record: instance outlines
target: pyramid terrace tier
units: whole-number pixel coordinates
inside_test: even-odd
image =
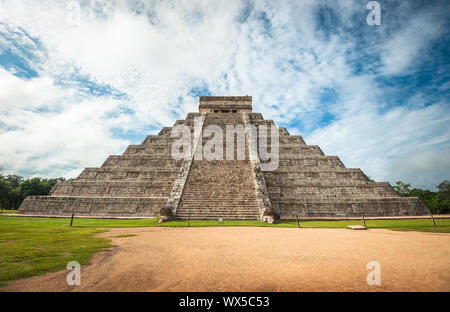
[[[84,197],[62,196],[28,196],[24,201],[20,209],[20,214],[31,215],[48,215],[71,216],[73,212],[77,216],[98,216],[102,217],[106,216],[115,217],[156,217],[159,213],[160,209],[163,208],[167,201],[167,197],[138,198],[132,197],[129,198],[125,197],[120,198],[112,197]]]
[[[359,169],[350,169],[339,167],[318,167],[305,166],[297,167],[294,169],[284,166],[273,172],[266,172],[264,173],[267,183],[279,183],[277,181],[291,181],[293,180],[302,181],[370,181],[368,177]]]
[[[278,167],[278,169],[274,171],[268,171],[264,173],[268,176],[279,176],[287,174],[300,175],[299,177],[307,175],[311,175],[315,176],[318,174],[337,174],[335,175],[343,174],[347,175],[348,174],[355,175],[367,177],[362,171],[361,169],[357,168],[349,168],[338,166],[340,167],[332,166],[334,167],[318,166],[298,166],[292,167],[287,165],[287,166]]]
[[[351,197],[339,195],[334,197],[320,196],[314,196],[283,198],[272,202],[272,206],[282,219],[294,219],[304,217],[353,217],[362,218],[362,216],[369,217],[392,216],[419,216],[428,215],[429,212],[425,205],[417,198],[413,197]]]
[[[107,160],[103,163],[102,168],[109,167],[137,167],[160,168],[179,168],[182,161],[173,159],[170,155],[149,155],[145,154],[141,155],[129,154],[131,155],[115,155],[109,156]]]
[[[85,182],[81,181],[61,182],[56,185],[50,195],[57,196],[66,196],[107,197],[167,197],[170,192],[173,182],[169,180],[153,180],[148,182],[136,182],[116,181],[112,182],[98,181],[93,181]]]
[[[397,196],[396,194],[389,185],[388,183],[378,182],[380,183],[359,181],[358,183],[330,182],[318,182],[314,183],[300,182],[295,182],[291,184],[272,184],[273,186],[268,185],[268,189],[271,200],[273,201],[281,197],[306,197],[310,195],[317,195],[326,196],[330,195],[343,196],[349,195],[364,196],[389,197]]]
[[[337,179],[333,180],[329,179],[325,180],[321,179],[303,179],[291,178],[293,179],[277,180],[266,179],[266,183],[267,187],[290,187],[294,188],[305,187],[310,187],[314,188],[319,187],[325,187],[329,188],[336,187],[349,187],[380,188],[384,188],[390,190],[391,192],[392,188],[388,182],[381,182],[365,181],[357,180]]]
[[[101,168],[85,168],[76,180],[79,182],[102,181],[119,181],[130,182],[137,181],[135,182],[154,181],[174,181],[179,171],[179,168],[159,168],[137,167],[103,167]]]
[[[293,159],[292,157],[284,158],[280,157],[277,170],[282,167],[287,167],[291,168],[299,166],[319,167],[330,168],[338,167],[339,168],[346,168],[342,162],[338,157],[334,156],[309,156],[299,155]],[[261,163],[270,162],[268,161],[261,161]]]
[[[124,155],[136,154],[163,155],[170,155],[171,151],[172,144],[171,144],[173,140],[170,140],[170,145],[169,143],[161,144],[150,144],[146,146],[140,145],[130,145],[123,154]]]

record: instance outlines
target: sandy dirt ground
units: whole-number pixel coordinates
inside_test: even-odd
[[[402,232],[383,230],[354,231],[343,229],[303,229],[229,227],[225,228],[147,228],[113,229],[99,236],[110,238],[116,247],[114,251],[97,253],[88,265],[81,267],[81,286],[66,286],[67,270],[12,282],[0,291],[195,291],[249,291],[253,292],[284,291],[450,291],[450,234]],[[381,268],[381,286],[369,286],[365,279],[370,270],[365,267],[369,261],[379,261]],[[136,237],[112,238],[124,234],[136,234]]]

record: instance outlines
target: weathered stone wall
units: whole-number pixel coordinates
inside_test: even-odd
[[[155,198],[128,198],[124,197],[120,198],[77,197],[35,196],[29,196],[24,201],[20,208],[19,213],[37,215],[50,215],[69,216],[73,213],[77,216],[100,216],[123,217],[156,217],[159,213],[160,208],[166,203],[167,197]]]
[[[306,145],[303,139],[299,136],[292,136],[284,129],[280,129],[280,158],[278,170],[270,172],[264,172],[265,179],[272,207],[280,214],[282,218],[289,219],[300,217],[349,217],[374,216],[427,215],[428,211],[421,201],[416,198],[406,198],[398,196],[387,182],[371,182],[360,169],[347,169],[337,156],[326,156],[317,145]],[[261,114],[250,114],[250,120],[255,125],[272,125],[274,121],[264,120]]]

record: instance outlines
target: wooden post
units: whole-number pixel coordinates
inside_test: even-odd
[[[70,225],[71,228],[73,224],[74,214],[74,213],[72,213]]]
[[[298,228],[300,228],[300,223],[298,217],[298,215],[296,215],[297,223]]]
[[[188,221],[188,227],[190,227],[190,223],[191,215],[189,212]]]
[[[432,212],[431,214],[431,210],[430,213],[431,217],[434,227],[436,227],[436,225]]]
[[[365,219],[364,214],[362,208],[362,207],[358,205],[357,207],[359,206],[360,212],[361,214],[364,227],[367,228]],[[353,205],[352,206],[353,208]]]

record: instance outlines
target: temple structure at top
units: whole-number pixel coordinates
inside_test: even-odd
[[[202,113],[252,113],[252,96],[238,96],[230,97],[222,96],[218,97],[212,96],[200,96],[199,112]]]
[[[86,168],[76,179],[58,183],[48,196],[28,196],[19,209],[19,214],[40,215],[114,216],[143,217],[157,217],[162,209],[171,211],[177,219],[264,219],[265,215],[276,214],[283,219],[293,219],[297,217],[362,217],[428,215],[428,210],[417,197],[399,197],[387,182],[373,182],[359,169],[346,168],[338,157],[325,155],[318,145],[307,145],[300,135],[290,135],[287,129],[278,127],[279,157],[277,169],[269,172],[261,170],[262,161],[257,151],[249,143],[249,134],[245,135],[245,159],[197,160],[194,156],[179,160],[172,158],[172,144],[177,139],[172,132],[172,127],[165,127],[156,135],[148,136],[141,144],[129,146],[122,155],[109,156],[100,168]],[[200,127],[204,130],[211,125],[219,126],[225,133],[227,125],[247,127],[265,125],[269,128],[276,125],[272,120],[265,120],[261,114],[252,111],[252,96],[236,97],[200,96],[199,111],[195,113],[188,113],[185,119],[176,121],[174,125],[186,125],[194,133],[194,126],[200,119]],[[195,148],[204,147],[208,142],[207,138],[200,136]]]

